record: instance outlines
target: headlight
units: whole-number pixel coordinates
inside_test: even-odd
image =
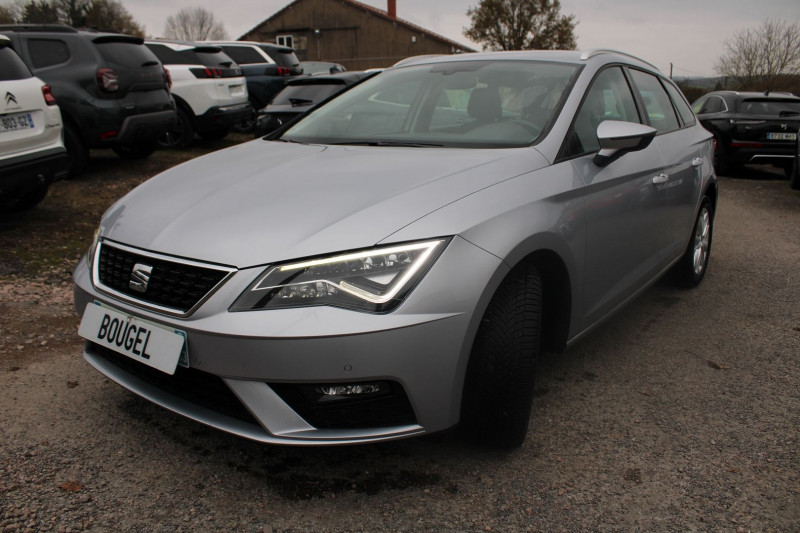
[[[433,263],[446,246],[447,238],[429,241],[383,247],[328,257],[269,267],[231,306],[230,311],[242,311],[307,306],[333,306],[369,312],[388,312],[400,304]]]
[[[93,267],[94,256],[98,245],[101,233],[101,227],[99,227],[95,230],[92,241],[88,250],[86,254],[86,262],[88,267],[91,272]]]

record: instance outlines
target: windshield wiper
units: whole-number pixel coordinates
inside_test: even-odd
[[[289,98],[290,103],[294,107],[302,106],[312,104],[313,102],[312,100],[303,98]]]
[[[349,141],[334,143],[330,143],[328,144],[335,145],[371,146],[386,147],[444,147],[444,144],[418,142],[406,141],[391,141],[377,140],[375,141]]]
[[[784,116],[791,116],[800,115],[800,111],[793,111],[785,110],[779,112],[779,116],[783,117]]]

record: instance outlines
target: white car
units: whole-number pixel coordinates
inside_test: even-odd
[[[33,75],[11,46],[11,40],[0,34],[0,205],[3,209],[20,210],[32,208],[45,198],[50,183],[66,176],[69,163],[63,140],[61,114],[49,86]]]
[[[186,148],[191,142],[195,133],[205,139],[219,139],[225,137],[232,126],[252,117],[252,107],[249,103],[247,85],[241,69],[219,46],[197,43],[159,40],[155,41],[146,41],[146,45],[160,60],[169,74],[172,84],[171,91],[175,100],[178,119],[175,128],[167,133],[160,144],[167,147]]]

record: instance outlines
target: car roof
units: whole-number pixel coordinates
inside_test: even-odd
[[[282,45],[279,45],[275,43],[271,43],[251,41],[207,41],[205,42],[223,46],[248,46],[265,47],[271,50],[284,53],[293,52],[293,48]]]
[[[157,39],[153,40],[146,40],[144,44],[158,44],[163,45],[173,50],[178,52],[190,50],[197,50],[211,52],[221,52],[222,48],[218,45],[205,42],[184,41],[178,40]]]
[[[0,31],[19,33],[51,33],[65,35],[69,34],[76,35],[80,35],[89,38],[94,42],[130,42],[136,44],[142,44],[144,39],[134,36],[122,33],[92,28],[83,28],[77,29],[71,26],[63,24],[0,24]]]
[[[795,99],[800,100],[800,97],[790,92],[778,92],[766,91],[762,92],[752,91],[713,91],[703,96],[725,96],[738,99],[758,98],[761,99]]]
[[[524,51],[505,51],[469,53],[450,55],[429,55],[412,57],[402,60],[394,65],[395,67],[419,64],[459,61],[504,60],[523,60],[554,61],[578,64],[584,64],[592,62],[621,62],[638,66],[661,73],[660,69],[651,63],[630,54],[616,50],[604,49],[593,49],[584,51],[546,50]]]

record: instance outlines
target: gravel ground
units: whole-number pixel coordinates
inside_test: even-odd
[[[661,282],[566,353],[541,358],[531,429],[524,447],[507,455],[467,446],[453,433],[368,446],[317,449],[265,446],[215,431],[149,404],[104,378],[82,360],[68,272],[85,247],[100,213],[114,198],[157,169],[162,153],[140,168],[111,158],[95,161],[87,177],[56,184],[42,206],[23,216],[0,215],[0,531],[171,531],[321,532],[326,531],[800,531],[800,274],[800,194],[760,166],[737,178],[723,178],[710,269],[700,288],[684,292]]]

